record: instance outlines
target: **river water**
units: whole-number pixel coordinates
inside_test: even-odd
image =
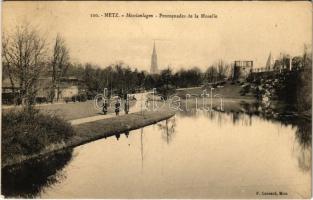
[[[311,195],[311,135],[310,123],[266,119],[258,116],[234,112],[225,113],[217,112],[197,111],[199,112],[177,113],[174,117],[156,124],[113,137],[99,140],[73,149],[57,156],[61,157],[53,164],[31,164],[21,174],[5,175],[6,180],[13,179],[16,181],[3,181],[2,191],[8,196],[16,196],[50,198],[305,198]]]

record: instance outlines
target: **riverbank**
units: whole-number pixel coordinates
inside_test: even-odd
[[[208,86],[185,88],[176,90],[175,95],[180,97],[180,108],[185,111],[195,109],[205,109],[207,110],[211,108],[215,110],[226,112],[245,112],[250,114],[253,113],[264,113],[269,116],[275,117],[276,116],[284,116],[291,117],[308,120],[312,120],[312,110],[298,111],[294,108],[294,105],[289,105],[284,102],[279,101],[275,100],[271,100],[267,105],[263,102],[257,99],[255,94],[251,89],[243,95],[243,86],[237,83],[233,84],[229,81],[219,87],[216,87],[212,89]],[[203,94],[209,95],[204,99]],[[211,94],[213,97],[211,100]]]
[[[9,167],[13,167],[19,164],[28,160],[37,159],[48,156],[54,153],[64,149],[71,148],[90,142],[103,138],[118,134],[124,133],[142,127],[153,124],[158,122],[169,118],[175,115],[175,113],[167,110],[161,110],[157,111],[146,111],[142,113],[138,112],[134,113],[96,121],[73,126],[74,132],[75,132],[74,136],[65,141],[56,144],[52,144],[46,147],[39,153],[33,154],[29,156],[20,156],[12,158],[13,159],[2,160],[2,168]]]
[[[212,94],[211,91],[211,86],[192,87],[188,88],[181,88],[176,90],[175,95],[176,95],[184,99],[188,95],[187,99],[188,98],[193,97],[201,97],[204,93],[207,95],[211,95],[229,99],[255,99],[254,95],[251,93],[246,93],[244,96],[242,93],[243,88],[242,85],[238,84],[239,83],[233,84],[229,81],[228,81],[224,83],[224,84],[214,88],[212,88]]]

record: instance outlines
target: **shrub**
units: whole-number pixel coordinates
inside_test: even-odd
[[[79,101],[77,102],[83,102],[87,101],[87,95],[83,94],[79,94],[79,95],[72,96],[72,98],[71,98],[73,102]]]
[[[162,85],[162,86],[157,88],[157,92],[166,100],[170,95],[174,94],[175,90],[175,87],[173,85],[167,84],[169,85]]]
[[[244,85],[242,85],[242,87],[240,91],[240,95],[243,96],[244,96],[248,93],[250,92],[250,85],[248,84]]]
[[[60,142],[68,139],[75,134],[72,128],[69,123],[58,117],[53,115],[48,115],[40,113],[39,111],[32,108],[33,109],[25,109],[18,111],[13,111],[2,115],[2,158],[4,159],[11,158],[17,155],[29,155],[40,152],[42,149],[51,144]]]
[[[71,98],[69,97],[65,97],[64,100],[66,103],[70,102],[71,100]]]

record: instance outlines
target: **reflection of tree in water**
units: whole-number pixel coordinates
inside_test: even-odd
[[[214,120],[216,115],[216,112],[214,111],[208,111],[207,114],[208,112],[208,116],[210,120]]]
[[[183,106],[182,110],[184,111],[177,112],[177,116],[178,115],[181,117],[191,117],[195,118],[199,117],[199,111],[195,109],[197,108],[188,108],[188,110],[186,110]]]
[[[308,173],[311,169],[311,155],[312,133],[312,123],[311,119],[307,119],[299,117],[294,113],[289,111],[291,107],[287,105],[283,105],[277,109],[275,108],[265,108],[257,103],[250,104],[246,103],[242,103],[241,105],[244,109],[246,114],[252,115],[256,115],[267,121],[277,121],[282,125],[286,126],[290,125],[296,129],[295,133],[295,137],[300,147],[300,151],[298,155],[298,162],[299,168]]]
[[[232,114],[232,118],[233,124],[235,124],[239,122],[240,117],[240,113],[238,112],[233,112]]]
[[[143,170],[144,155],[144,151],[143,140],[143,128],[141,128],[140,133],[140,144],[141,144],[140,148],[141,152],[140,150],[141,154],[141,166]]]
[[[303,148],[302,146],[301,149],[298,155],[298,165],[300,169],[304,172],[310,172],[311,168],[311,147]]]
[[[238,122],[241,122],[241,125],[250,126],[252,126],[252,115],[249,115],[245,114],[242,110],[241,112],[237,111],[232,111],[228,112],[225,112],[225,114],[230,116],[233,124],[235,125],[240,123]]]
[[[307,147],[311,146],[312,134],[311,130],[312,132],[311,122],[310,122],[306,120],[300,120],[295,124],[297,128],[297,129],[295,133],[298,141],[300,143],[302,147],[307,148]]]
[[[300,152],[298,156],[298,162],[299,168],[303,170],[304,171],[310,171],[311,169],[311,152],[312,130],[311,123],[309,123],[303,120],[297,122],[297,129],[295,133],[296,139],[299,142],[300,146]]]
[[[242,111],[248,115],[253,116],[251,115],[256,115],[260,114],[260,104],[256,102],[250,103],[243,101],[240,102],[240,106],[242,109]]]
[[[64,174],[60,173],[60,170],[64,168],[72,158],[72,150],[64,150],[46,158],[43,158],[40,160],[26,162],[19,166],[12,168],[8,168],[2,169],[2,174],[1,178],[2,184],[2,193],[7,197],[18,197],[31,198],[35,197],[46,187],[56,183],[65,178]]]
[[[220,128],[225,121],[225,114],[224,114],[220,112],[216,113],[218,114],[218,124]]]
[[[295,134],[296,142],[298,143],[300,148],[297,156],[299,168],[306,172],[311,172],[311,161],[312,157],[311,152],[312,136],[311,119],[306,119],[298,116],[297,113],[293,112],[290,105],[284,105],[278,104],[272,107],[264,107],[259,103],[255,102],[251,103],[242,101],[239,107],[235,107],[230,109],[223,112],[217,111],[211,112],[209,111],[195,111],[195,109],[189,109],[189,111],[178,112],[179,116],[186,117],[191,117],[196,118],[200,116],[205,116],[211,120],[213,120],[216,113],[217,112],[218,119],[218,123],[220,124],[225,121],[225,116],[229,116],[232,121],[234,125],[240,122],[244,125],[251,126],[252,124],[252,119],[255,115],[263,120],[268,121],[274,123],[278,123],[283,126],[291,126],[296,129]]]
[[[175,117],[172,117],[172,118],[165,120],[166,121],[158,124],[157,123],[158,128],[162,131],[162,138],[169,144],[170,141],[172,140],[175,133],[175,129],[176,125]]]

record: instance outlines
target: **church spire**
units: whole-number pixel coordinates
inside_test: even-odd
[[[158,69],[157,60],[157,56],[155,44],[155,42],[154,40],[153,50],[151,58],[151,66],[150,73],[153,74],[158,74]]]
[[[156,54],[155,42],[154,40],[153,50],[153,54]]]

